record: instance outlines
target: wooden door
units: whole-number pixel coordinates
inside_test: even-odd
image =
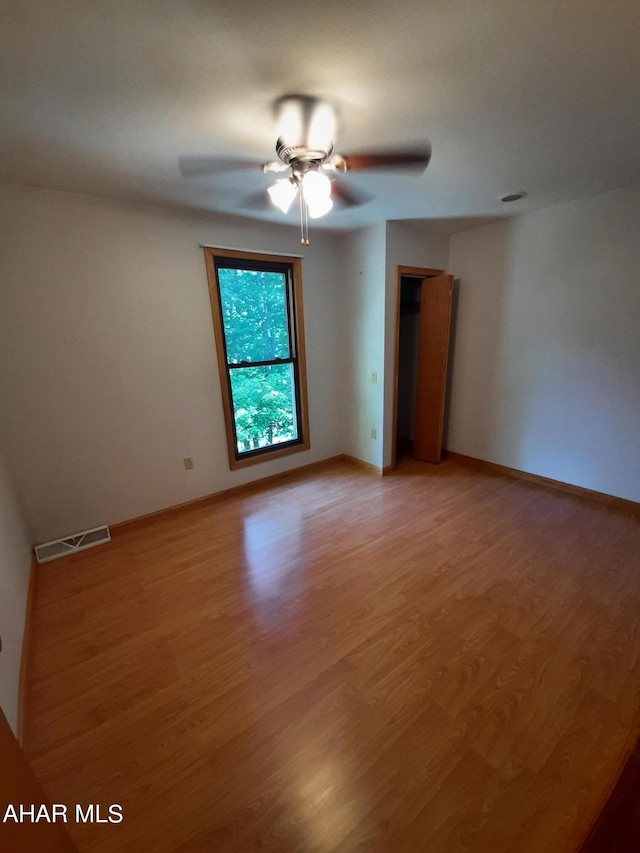
[[[436,463],[441,461],[443,426],[453,282],[453,276],[439,276],[422,279],[421,287],[420,334],[418,363],[414,447],[413,456],[420,460]]]
[[[3,822],[9,805],[13,806],[19,816],[20,803],[26,808],[35,805],[36,815],[40,805],[49,803],[42,790],[12,732],[0,708],[0,849],[5,853],[72,853],[78,853],[77,848],[65,831],[61,822],[49,823],[43,819],[33,823],[27,820],[19,824],[10,818]],[[48,805],[48,815],[52,814],[52,806]]]

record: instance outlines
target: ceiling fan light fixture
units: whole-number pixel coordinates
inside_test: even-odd
[[[276,150],[280,159],[287,163],[302,156],[306,160],[310,154],[314,159],[322,159],[330,154],[333,148],[333,138],[336,127],[335,111],[330,104],[312,96],[300,95],[289,95],[277,100],[275,107],[278,135]]]
[[[309,170],[304,175],[302,179],[302,189],[304,198],[308,205],[313,206],[319,206],[325,199],[330,199],[331,191],[331,182],[327,175],[314,170]]]
[[[328,213],[333,207],[333,201],[329,196],[315,201],[312,203],[307,202],[308,211],[310,219],[316,219],[321,217]]]
[[[291,97],[287,97],[280,100],[277,105],[277,125],[278,137],[288,146],[292,146],[300,143],[303,138],[304,124],[304,111],[297,98]]]
[[[332,209],[333,205],[331,198],[331,182],[327,175],[314,170],[309,170],[304,175],[302,182],[302,193],[307,206],[309,217],[313,219],[319,218],[327,213]]]
[[[316,150],[329,151],[333,148],[333,139],[336,129],[336,124],[335,113],[332,107],[327,103],[318,101],[311,113],[309,124],[308,137],[308,143],[309,147]]]
[[[274,185],[268,188],[268,192],[272,202],[284,213],[286,214],[297,194],[297,188],[294,182],[290,179],[278,179]]]

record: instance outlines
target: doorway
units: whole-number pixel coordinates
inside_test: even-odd
[[[398,456],[409,455],[435,464],[441,460],[442,438],[453,283],[453,277],[444,275],[444,270],[398,266],[396,284],[396,325],[391,471],[396,468]]]

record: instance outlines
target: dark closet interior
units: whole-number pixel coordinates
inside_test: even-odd
[[[398,375],[397,440],[397,455],[410,453],[414,438],[419,346],[420,342],[420,321],[421,279],[402,275],[401,281],[399,332]]]

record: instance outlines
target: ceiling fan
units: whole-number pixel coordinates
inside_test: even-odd
[[[190,176],[246,168],[259,168],[265,173],[289,173],[284,177],[278,178],[267,191],[271,202],[286,214],[296,198],[300,206],[301,243],[308,245],[308,218],[319,218],[332,210],[334,199],[343,207],[355,206],[369,201],[371,197],[349,187],[338,179],[347,172],[367,170],[385,170],[423,172],[431,160],[431,146],[426,143],[407,148],[342,155],[334,153],[334,138],[336,126],[335,111],[329,103],[313,96],[301,95],[285,95],[274,104],[278,125],[276,152],[278,159],[267,163],[229,158],[180,158],[180,169],[183,176]],[[262,197],[253,197],[253,204],[259,205]]]

